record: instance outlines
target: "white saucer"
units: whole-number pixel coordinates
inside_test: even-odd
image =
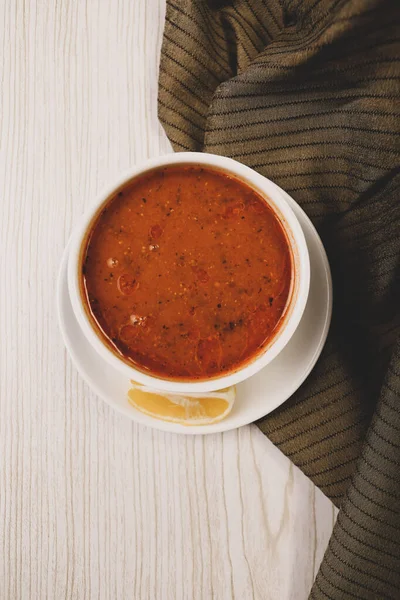
[[[76,367],[81,375],[95,392],[111,406],[136,422],[161,430],[186,434],[203,434],[220,432],[236,428],[258,420],[281,405],[299,388],[314,366],[325,343],[330,323],[332,310],[332,283],[328,260],[321,241],[312,223],[303,211],[286,192],[283,192],[287,201],[294,211],[303,229],[310,255],[311,277],[309,296],[303,317],[293,337],[281,353],[267,366],[254,376],[237,386],[237,397],[232,411],[229,416],[222,421],[212,425],[188,427],[155,419],[136,410],[127,402],[127,392],[130,386],[129,380],[114,369],[99,356],[86,339],[75,318],[69,298],[67,282],[67,268],[68,246],[65,250],[60,269],[57,290],[57,299],[59,322],[65,344]]]

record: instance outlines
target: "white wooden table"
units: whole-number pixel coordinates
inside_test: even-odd
[[[336,518],[332,504],[253,426],[221,435],[202,437],[178,437],[139,427],[112,411],[92,393],[78,375],[66,353],[57,327],[54,290],[61,255],[74,223],[98,190],[137,161],[170,149],[157,120],[157,71],[165,8],[162,0],[1,0],[0,5],[0,210],[0,295],[0,600],[73,599],[196,600],[223,599],[306,600]]]

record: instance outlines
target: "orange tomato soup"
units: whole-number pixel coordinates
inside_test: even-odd
[[[96,219],[88,236],[82,262],[82,288],[90,318],[104,340],[128,363],[145,372],[163,378],[193,380],[214,377],[234,371],[256,356],[276,333],[290,298],[293,264],[291,250],[284,230],[277,216],[257,192],[236,178],[219,171],[197,165],[182,165],[155,169],[135,179],[111,199]]]

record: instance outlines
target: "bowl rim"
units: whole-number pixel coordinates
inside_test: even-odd
[[[296,216],[284,197],[279,187],[267,178],[250,168],[230,158],[214,154],[191,152],[180,152],[160,156],[144,161],[122,174],[113,184],[102,191],[82,216],[71,237],[70,250],[68,260],[68,289],[73,310],[79,324],[86,338],[101,357],[127,377],[149,387],[167,392],[210,392],[237,384],[253,375],[269,363],[282,351],[293,335],[301,319],[307,302],[310,283],[310,264],[308,250],[304,235]],[[267,201],[278,216],[290,240],[296,266],[295,289],[292,293],[292,299],[285,320],[267,346],[237,370],[213,378],[192,381],[165,379],[141,371],[123,360],[106,345],[90,321],[81,296],[80,271],[82,248],[93,222],[102,209],[119,190],[132,180],[150,170],[174,164],[199,164],[215,168],[232,175],[252,187]]]

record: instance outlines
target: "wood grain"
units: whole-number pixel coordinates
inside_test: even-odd
[[[81,380],[68,358],[57,327],[54,292],[61,254],[73,226],[96,193],[123,171],[142,158],[169,151],[169,145],[157,121],[157,68],[165,8],[159,0],[88,0],[84,1],[4,0],[0,3],[0,117],[0,260],[2,276],[0,314],[0,599],[180,599],[299,600],[306,599],[336,518],[332,504],[253,426],[222,435],[192,438],[169,435],[139,427],[110,410]]]

